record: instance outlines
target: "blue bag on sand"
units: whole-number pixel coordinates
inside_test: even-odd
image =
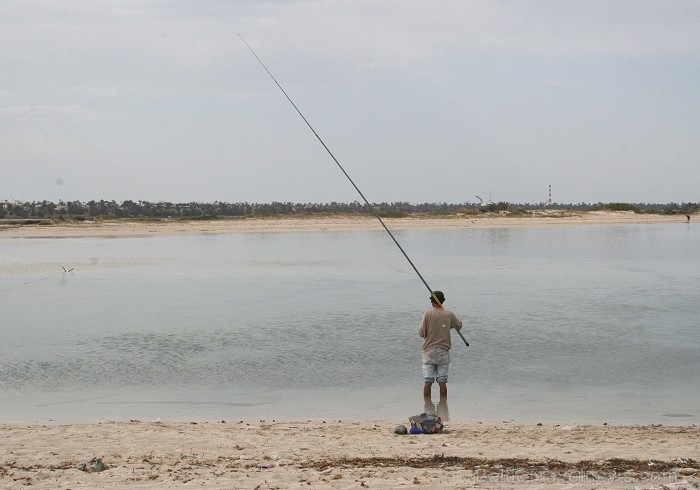
[[[441,418],[432,412],[425,412],[418,415],[409,417],[410,426],[409,433],[414,434],[421,434],[419,433],[428,434],[437,433],[442,431],[444,427]]]

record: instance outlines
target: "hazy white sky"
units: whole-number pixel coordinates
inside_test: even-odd
[[[347,202],[361,199],[237,35],[241,34],[260,56],[370,201],[475,202],[475,195],[511,203],[544,201],[551,183],[554,202],[700,202],[700,3],[696,0],[510,0],[276,0],[48,1],[0,0],[0,200],[105,200]]]

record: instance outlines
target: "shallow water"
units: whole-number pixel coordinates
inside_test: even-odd
[[[426,408],[421,394],[420,341],[415,331],[430,294],[384,231],[357,231],[262,233],[132,238],[0,239],[0,333],[0,422],[91,422],[97,419],[171,419],[201,420],[329,418],[401,420]],[[395,235],[431,286],[446,291],[447,306],[463,319],[469,348],[454,334],[448,406],[439,408],[451,421],[512,420],[527,422],[700,423],[700,343],[698,298],[700,291],[700,227],[676,224],[524,228],[396,231]]]

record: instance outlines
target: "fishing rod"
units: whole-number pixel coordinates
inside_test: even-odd
[[[274,82],[309,128],[333,160],[361,197],[404,256],[422,282],[430,292],[431,296],[438,305],[442,306],[442,304],[408,255],[384,222],[374,207],[368,200],[328,147],[277,80],[251,47],[239,33],[239,37]],[[470,345],[459,330],[455,329],[467,346]]]

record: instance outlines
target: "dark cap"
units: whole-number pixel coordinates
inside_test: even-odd
[[[438,299],[440,303],[443,303],[445,300],[444,292],[436,290],[434,292],[433,290],[434,297]],[[432,300],[434,300],[433,296],[428,297]]]

